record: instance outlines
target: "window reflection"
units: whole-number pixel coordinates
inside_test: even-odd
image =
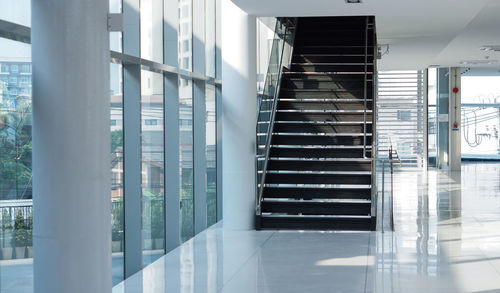
[[[194,236],[193,196],[193,129],[192,125],[193,119],[193,89],[192,82],[193,81],[181,78],[179,82],[179,131],[180,135],[179,139],[180,143],[180,180],[181,234],[181,239],[183,242]]]
[[[163,75],[143,70],[141,76],[142,81],[141,92],[141,136],[142,178],[142,208],[143,266],[147,265],[163,255],[165,246],[164,241],[165,237],[164,232],[165,227],[164,216],[164,149],[163,108]],[[145,122],[156,120],[156,124]]]
[[[156,62],[163,63],[163,5],[162,0],[140,0],[140,17],[141,57]]]
[[[216,100],[215,87],[211,85],[206,85],[206,114],[205,118],[206,124],[206,172],[207,184],[206,188],[207,200],[207,223],[209,226],[217,222],[217,213],[216,209],[217,205],[216,192],[216,123]]]
[[[179,0],[179,15],[178,48],[179,67],[182,69],[192,71],[192,0]]]
[[[112,221],[111,225],[112,241],[111,245],[112,251],[112,279],[114,285],[123,280],[124,270],[123,247],[124,249],[124,209],[123,202],[124,198],[123,155],[123,105],[122,82],[122,66],[118,64],[110,64],[110,135],[111,157],[111,217]]]

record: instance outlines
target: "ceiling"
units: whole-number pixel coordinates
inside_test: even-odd
[[[378,63],[379,70],[398,70],[423,69],[431,65],[470,67],[487,67],[500,71],[500,52],[486,51],[479,50],[483,45],[500,45],[500,0],[365,0],[360,4],[348,4],[343,0],[231,0],[249,14],[260,16],[316,16],[375,15],[376,20],[378,44],[389,44],[389,50]],[[474,61],[466,64],[462,61]],[[479,59],[481,64],[475,64]]]

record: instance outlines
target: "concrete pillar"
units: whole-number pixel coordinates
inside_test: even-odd
[[[233,229],[254,229],[255,201],[255,145],[257,112],[256,107],[256,17],[247,14],[229,0],[222,0],[222,7],[222,59],[222,140],[224,150],[222,154],[223,176],[223,216],[224,226]]]
[[[451,171],[461,171],[461,68],[457,67],[452,67],[454,68],[450,68],[449,81],[450,88],[449,93],[449,128],[450,126],[449,135],[449,167]],[[458,89],[458,92],[454,93],[454,88]]]
[[[107,30],[108,1],[88,0],[34,0],[32,4],[32,27],[33,89],[33,167],[34,211],[34,293],[89,293],[111,292],[110,164],[109,117],[109,34]]]

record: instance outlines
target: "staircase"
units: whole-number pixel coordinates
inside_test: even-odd
[[[374,79],[376,43],[374,17],[318,17],[298,18],[293,46],[293,53],[289,70],[282,73],[280,87],[270,142],[263,188],[260,199],[260,210],[257,214],[257,229],[301,229],[338,230],[375,230],[375,218],[372,214],[372,141],[374,126]]]

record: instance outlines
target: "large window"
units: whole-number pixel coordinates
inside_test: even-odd
[[[206,187],[207,227],[217,222],[216,95],[221,86],[215,78],[217,62],[220,56],[216,37],[221,26],[217,24],[217,0],[205,0],[205,35],[204,50],[199,50],[206,58],[193,59],[193,0],[140,0],[136,8],[119,0],[109,0],[109,13],[124,13],[124,32],[110,32],[110,50],[121,54],[114,54],[110,64],[109,120],[110,138],[109,144],[111,180],[110,184],[111,220],[112,281],[114,286],[122,281],[125,275],[137,271],[141,259],[143,266],[150,264],[180,243],[193,237],[195,233],[194,185]],[[0,20],[11,22],[12,31],[0,39],[0,292],[31,292],[33,284],[32,213],[31,119],[32,71],[29,38],[17,35],[16,26],[30,26],[30,0],[1,3]],[[193,113],[193,79],[206,81],[205,112]],[[193,121],[205,121],[206,137],[198,148],[194,144]],[[194,156],[206,157],[206,166],[201,166],[203,172],[194,172]],[[179,170],[177,177],[171,177],[180,185],[166,186],[168,170]],[[185,71],[192,71],[194,65],[207,71],[204,77],[193,77]],[[175,159],[166,163],[169,154],[165,142],[170,140],[177,150],[171,153]],[[167,208],[179,213],[179,218],[166,222]],[[165,206],[169,199],[181,200],[179,205]],[[149,61],[143,62],[130,57],[140,57]],[[165,118],[179,116],[167,123]],[[162,66],[169,59],[168,64],[177,68]],[[178,6],[175,12],[166,8]],[[169,27],[170,23],[178,23],[177,27]],[[133,245],[126,245],[132,236]],[[168,127],[177,131],[167,132]]]
[[[6,39],[0,37],[0,180],[0,292],[21,292],[31,290],[32,283],[33,247],[32,237],[33,225],[32,202],[32,157],[31,153],[32,129],[31,82],[31,58],[30,45]],[[23,22],[22,15],[11,15],[11,21]],[[20,13],[23,12],[14,8],[17,4],[10,8],[12,12]],[[25,3],[29,11],[29,2],[21,1]],[[0,12],[1,19],[4,12]]]
[[[163,75],[158,73],[143,70],[141,76],[142,83],[141,88],[141,120],[145,122],[153,120],[160,121],[156,124],[151,124],[141,123],[141,142],[142,208],[142,234],[143,264],[146,265],[152,262],[164,253],[165,245],[164,241],[165,235],[164,207],[165,203],[164,173],[164,144],[163,111],[164,100],[163,93]]]
[[[142,58],[162,63],[163,61],[163,0],[140,0],[140,16],[141,56]]]
[[[191,71],[192,69],[192,39],[193,41],[192,32],[192,0],[179,0],[179,20],[178,39],[179,45],[178,56],[178,60],[179,68]]]
[[[124,197],[123,152],[123,105],[122,82],[122,65],[112,63],[110,67],[110,113],[111,163],[111,187],[112,241],[112,269],[113,285],[123,280],[124,264],[123,250],[124,246],[124,210],[123,201]]]
[[[208,227],[217,221],[217,208],[216,181],[217,177],[216,166],[216,141],[217,137],[216,130],[216,94],[215,87],[207,84],[206,89],[206,115],[205,119],[206,123],[206,171],[207,185],[206,189],[207,199],[207,219]]]
[[[180,144],[179,148],[180,160],[179,164],[180,170],[180,181],[181,233],[181,240],[185,241],[194,235],[194,195],[193,142],[193,88],[192,81],[187,79],[181,78],[179,82],[179,131],[180,135],[179,140]]]

